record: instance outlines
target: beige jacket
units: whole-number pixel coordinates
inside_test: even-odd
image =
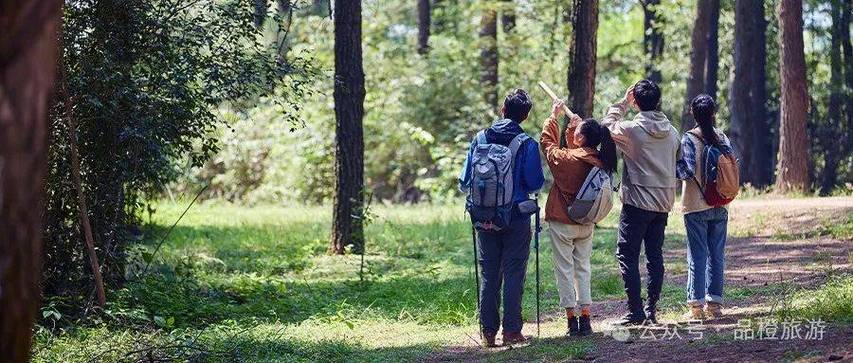
[[[627,107],[626,103],[617,103],[610,107],[602,121],[610,130],[618,149],[623,155],[624,166],[620,196],[623,203],[642,209],[655,212],[669,212],[673,208],[678,181],[675,170],[680,151],[679,133],[671,124],[666,115],[658,111],[641,111],[630,121],[623,120]]]

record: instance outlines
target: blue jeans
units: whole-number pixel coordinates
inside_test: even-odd
[[[703,305],[705,301],[713,302],[722,304],[723,300],[724,271],[725,267],[725,248],[727,233],[728,210],[724,208],[714,208],[708,210],[686,214],[684,218],[687,235],[688,253],[687,252],[688,272],[687,288],[688,298],[688,303],[692,305]]]
[[[522,329],[522,296],[524,288],[526,267],[530,251],[531,232],[530,217],[513,220],[509,226],[498,232],[478,232],[478,253],[482,283],[480,287],[480,320],[482,332],[493,334],[497,332],[501,324],[501,320],[499,315],[501,300],[501,289],[503,294],[503,333],[519,333]]]

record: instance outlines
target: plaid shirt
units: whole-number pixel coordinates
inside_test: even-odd
[[[687,180],[693,178],[695,174],[696,148],[692,138],[686,133],[682,136],[681,145],[681,158],[676,163],[676,177],[681,180]],[[729,139],[723,134],[721,134],[721,149],[723,153],[733,153]]]

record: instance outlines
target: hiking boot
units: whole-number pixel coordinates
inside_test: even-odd
[[[626,315],[621,319],[615,323],[616,325],[627,326],[631,326],[642,325],[646,319],[645,314],[641,311],[637,312],[633,312]]]
[[[706,306],[704,311],[705,315],[708,319],[717,319],[723,316],[721,309],[721,304],[713,302],[708,302]]]
[[[571,318],[567,318],[568,324],[568,330],[567,335],[572,337],[580,335],[579,334],[579,321],[577,316],[572,316]]]
[[[496,340],[496,332],[492,332],[484,331],[482,334],[483,346],[487,348],[497,347]]]
[[[578,336],[587,336],[593,333],[591,326],[590,316],[585,314],[580,316],[579,323],[579,331]]]
[[[689,312],[687,317],[691,320],[703,320],[705,319],[705,315],[703,311],[703,307],[700,305],[690,305],[690,312]]]
[[[509,333],[504,332],[503,337],[503,345],[508,345],[525,343],[529,341],[531,337],[524,336],[521,332]]]

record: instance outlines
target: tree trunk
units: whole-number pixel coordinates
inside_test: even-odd
[[[422,55],[426,55],[429,51],[429,43],[431,20],[430,0],[418,0],[417,8],[418,22],[418,43],[417,52]]]
[[[659,63],[663,53],[664,45],[664,36],[662,30],[662,20],[657,9],[660,4],[660,0],[643,0],[641,3],[644,14],[644,30],[643,45],[647,60],[646,69],[646,77],[659,84],[662,80],[662,76],[659,67]]]
[[[58,31],[60,23],[61,1],[36,1],[24,2],[0,0],[0,69],[0,312],[0,361],[16,363],[29,361],[33,322],[40,303],[42,228],[41,224],[43,185],[46,169],[48,101],[52,94],[56,64]]]
[[[593,103],[595,88],[598,15],[598,0],[574,0],[572,22],[573,26],[572,39],[569,56],[570,62],[567,83],[570,96],[569,102],[572,110],[582,117],[593,117]]]
[[[257,28],[261,28],[265,21],[267,16],[268,4],[267,0],[254,0],[254,11],[253,16],[254,24]]]
[[[705,79],[706,64],[708,56],[708,44],[707,39],[710,26],[710,4],[711,0],[697,0],[695,18],[692,31],[691,44],[690,64],[686,90],[685,101],[683,109],[681,126],[682,130],[688,130],[694,127],[694,121],[690,113],[690,101],[705,89]]]
[[[781,98],[780,145],[778,157],[776,186],[777,190],[782,192],[793,191],[806,191],[809,186],[809,151],[806,127],[807,114],[809,106],[803,36],[802,11],[802,0],[780,0],[777,12],[779,23]]]
[[[719,62],[718,46],[719,28],[720,0],[709,0],[709,26],[707,38],[708,50],[705,74],[705,93],[716,99]]]
[[[362,61],[361,28],[361,0],[335,0],[334,14],[335,38],[335,71],[334,94],[336,123],[335,146],[335,173],[336,177],[334,203],[332,236],[329,253],[342,254],[348,245],[352,245],[355,252],[360,252],[364,244],[363,221],[363,168],[364,147],[362,122],[364,113],[365,81]]]
[[[853,154],[853,94],[849,94],[853,91],[853,48],[849,32],[845,31],[840,34],[842,48],[844,69],[846,88],[847,89],[845,110],[846,114],[846,136],[845,155],[849,155]],[[851,15],[853,15],[853,0],[843,0],[844,4],[841,16],[843,29],[849,29],[851,21]]]
[[[827,114],[827,124],[820,128],[818,139],[822,146],[824,154],[824,165],[820,190],[821,194],[829,194],[837,183],[837,171],[840,157],[843,153],[845,132],[844,122],[846,122],[843,102],[844,96],[844,77],[842,65],[842,56],[843,48],[842,43],[845,32],[849,34],[849,24],[845,24],[844,14],[845,6],[841,0],[831,0],[831,16],[832,20],[830,52],[830,93]],[[850,109],[845,111],[849,113]]]
[[[486,2],[483,11],[481,21],[481,26],[479,35],[481,46],[481,54],[480,58],[481,68],[481,85],[483,89],[484,100],[493,111],[498,107],[498,61],[499,63],[497,40],[497,14],[493,2]]]
[[[729,96],[729,102],[731,111],[729,136],[737,154],[740,159],[742,182],[761,187],[768,185],[772,177],[772,167],[771,134],[769,130],[768,117],[766,106],[766,31],[767,23],[764,17],[764,1],[752,0],[737,0],[735,6],[735,24],[734,63],[733,76]]]
[[[501,22],[504,33],[511,33],[515,27],[516,23],[516,12],[515,7],[514,0],[501,0],[506,3],[503,7],[501,15]]]

